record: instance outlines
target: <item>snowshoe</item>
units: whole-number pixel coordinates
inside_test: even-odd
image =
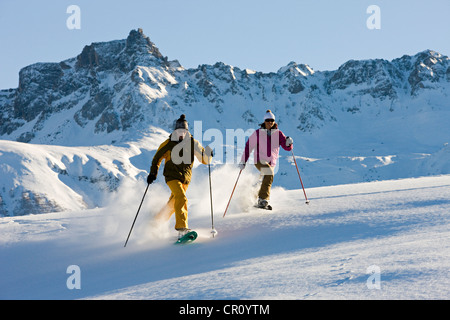
[[[258,202],[255,206],[257,208],[269,210],[272,210],[272,207],[267,200],[261,199],[259,197]]]
[[[266,205],[268,206],[263,207],[256,205],[255,204],[255,208],[263,209],[268,210],[273,210],[272,206],[270,205]]]
[[[198,236],[197,232],[190,229],[186,229],[186,230],[181,231],[180,230],[178,239],[175,244],[181,244],[193,242],[197,237]]]

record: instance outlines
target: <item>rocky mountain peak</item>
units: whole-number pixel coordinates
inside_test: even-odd
[[[95,49],[95,47],[92,43],[92,45],[86,45],[83,49],[83,50],[81,54],[77,56],[77,61],[76,66],[79,68],[85,67],[89,68],[93,68],[98,66],[99,64],[99,58],[98,54]]]
[[[314,74],[314,70],[309,66],[305,64],[297,64],[296,62],[292,61],[283,67],[278,70],[277,73],[285,74],[288,73],[292,74],[294,76],[302,76],[306,77],[311,75]]]
[[[126,40],[126,50],[130,55],[141,54],[149,54],[159,59],[163,59],[164,58],[154,43],[143,33],[143,29],[140,28],[136,30],[131,30]]]
[[[450,81],[450,58],[435,51],[427,49],[427,50],[420,52],[412,57],[405,56],[400,59],[407,60],[407,65],[411,70],[408,79],[408,81],[411,87],[411,95],[417,95],[421,89],[429,88],[433,88],[438,81],[445,80]]]
[[[99,71],[116,68],[117,67],[126,72],[133,70],[137,65],[168,65],[167,57],[164,57],[154,43],[144,34],[142,28],[135,30],[131,30],[128,36],[125,40],[119,40],[107,42],[93,43],[84,47],[80,55],[77,56],[76,68],[96,69]]]

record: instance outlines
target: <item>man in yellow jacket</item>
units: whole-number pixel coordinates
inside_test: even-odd
[[[167,203],[154,218],[160,221],[168,221],[174,212],[175,214],[175,228],[179,233],[179,238],[189,232],[188,223],[188,215],[186,191],[191,180],[194,156],[203,164],[210,164],[213,154],[210,147],[203,148],[199,142],[192,137],[188,130],[188,123],[183,113],[179,119],[174,122],[174,130],[167,140],[161,144],[153,158],[147,181],[150,184],[156,180],[160,164],[165,160],[164,170],[163,174],[166,182],[171,191],[171,195]]]

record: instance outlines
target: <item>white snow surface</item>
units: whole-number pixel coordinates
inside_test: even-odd
[[[226,216],[221,218],[238,172],[235,167],[222,166],[213,169],[214,223],[219,235],[210,238],[211,222],[208,183],[203,173],[197,173],[203,182],[192,185],[188,190],[190,227],[198,231],[199,237],[194,243],[181,246],[175,244],[174,218],[164,225],[152,224],[152,217],[167,200],[169,192],[163,181],[151,185],[127,246],[124,243],[145,189],[145,183],[126,179],[116,192],[111,195],[108,206],[92,209],[0,218],[0,299],[448,299],[450,289],[450,175],[445,175],[312,188],[306,190],[311,205],[306,205],[302,189],[288,190],[275,186],[272,195],[273,212],[249,207],[254,197],[242,186],[256,182],[252,171],[245,169]],[[80,289],[67,289],[67,281],[71,274],[66,271],[71,264],[80,267]],[[379,269],[378,280],[370,271]]]

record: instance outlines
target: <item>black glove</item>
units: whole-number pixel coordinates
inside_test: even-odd
[[[208,145],[205,149],[205,152],[206,156],[211,157],[215,156],[214,155],[213,149],[209,146]]]
[[[156,179],[156,176],[152,174],[149,174],[147,178],[147,182],[148,184],[152,184]]]

